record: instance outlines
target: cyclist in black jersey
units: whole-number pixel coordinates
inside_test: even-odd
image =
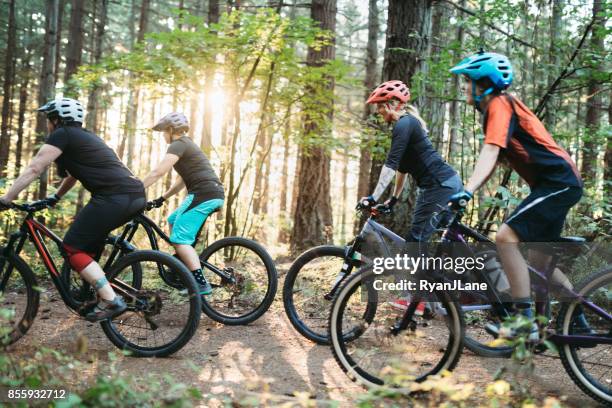
[[[416,204],[412,216],[412,225],[406,240],[408,242],[427,242],[435,229],[435,224],[431,222],[432,214],[445,208],[450,197],[463,189],[462,181],[454,169],[442,159],[428,138],[426,124],[413,106],[407,104],[410,98],[409,88],[401,81],[393,80],[382,83],[374,90],[366,101],[367,104],[377,104],[378,112],[387,123],[394,123],[391,146],[374,191],[370,196],[361,198],[359,205],[366,208],[375,205],[391,182],[395,177],[395,185],[392,197],[383,204],[378,206],[380,210],[391,212],[404,187],[407,173],[414,178],[419,189]],[[404,308],[406,304],[405,300],[395,301],[394,306]]]
[[[186,134],[189,129],[189,124],[184,114],[178,112],[174,112],[164,116],[152,129],[163,133],[168,145],[167,153],[155,169],[150,172],[143,180],[146,189],[174,168],[178,172],[178,177],[171,187],[157,199],[150,202],[148,206],[152,208],[162,206],[163,202],[186,187],[187,195],[183,203],[167,218],[171,229],[170,240],[183,263],[191,270],[199,287],[201,295],[209,295],[212,291],[212,287],[204,277],[199,258],[193,246],[198,232],[210,214],[223,206],[224,200],[224,192],[223,187],[210,162],[206,156],[201,150]]]
[[[391,146],[374,192],[370,196],[361,198],[360,204],[365,207],[374,206],[395,177],[395,186],[392,197],[384,203],[384,208],[391,210],[398,200],[404,186],[406,175],[410,174],[415,180],[419,189],[416,205],[412,219],[412,226],[407,238],[408,242],[426,242],[435,228],[430,222],[432,213],[446,207],[449,197],[462,189],[462,182],[455,170],[443,160],[428,138],[426,125],[414,107],[405,104],[411,99],[408,88],[403,82],[394,80],[383,83],[374,90],[366,102],[370,104],[377,104],[379,113],[387,123],[394,123]]]
[[[59,174],[63,179],[55,194],[45,199],[50,206],[54,205],[79,181],[91,194],[91,199],[78,213],[64,238],[64,248],[70,265],[88,282],[96,289],[99,299],[98,305],[85,317],[91,321],[99,321],[117,316],[127,308],[125,301],[116,294],[108,282],[102,269],[94,259],[98,256],[109,233],[129,220],[147,204],[143,185],[119,159],[113,150],[105,144],[102,139],[82,128],[82,124],[84,115],[82,105],[74,99],[61,98],[49,102],[37,110],[47,115],[47,127],[49,134],[45,142],[31,162],[8,190],[4,196],[0,197],[0,210],[8,208],[11,202],[55,160]]]

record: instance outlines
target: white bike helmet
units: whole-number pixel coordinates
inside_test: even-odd
[[[46,113],[47,118],[51,119],[59,117],[62,121],[70,121],[83,123],[84,113],[83,107],[79,101],[69,98],[59,98],[54,100],[53,100],[38,108],[37,111]]]
[[[169,129],[180,132],[181,131],[185,131],[185,132],[189,130],[189,125],[188,121],[186,117],[183,113],[177,112],[173,112],[168,114],[163,117],[153,126],[152,130],[157,131],[165,131]]]

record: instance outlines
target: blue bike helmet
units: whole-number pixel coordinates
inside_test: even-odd
[[[513,79],[513,72],[511,64],[509,60],[506,56],[497,53],[485,52],[481,50],[479,53],[466,58],[449,70],[451,73],[459,75],[466,75],[475,82],[483,78],[489,78],[494,85],[499,90],[503,90],[509,87]],[[493,92],[495,88],[489,88],[481,95],[476,95],[473,87],[473,98],[478,104],[483,97]]]

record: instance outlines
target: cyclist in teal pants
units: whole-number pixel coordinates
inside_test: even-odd
[[[198,232],[210,214],[224,205],[224,194],[223,187],[210,162],[201,150],[185,133],[190,129],[185,114],[174,112],[165,116],[153,127],[154,131],[164,132],[165,139],[169,145],[165,156],[155,169],[150,172],[142,181],[146,189],[174,168],[179,175],[169,190],[156,199],[147,204],[148,208],[160,207],[166,200],[186,187],[188,192],[187,196],[180,206],[167,218],[171,229],[170,240],[181,260],[192,272],[199,286],[201,295],[209,295],[212,291],[211,286],[203,275],[199,258],[193,246]]]

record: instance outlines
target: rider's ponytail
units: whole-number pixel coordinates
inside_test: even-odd
[[[421,116],[418,110],[414,105],[408,104],[407,104],[405,108],[406,111],[413,116],[418,120],[425,131],[428,131],[427,124],[423,118]]]

